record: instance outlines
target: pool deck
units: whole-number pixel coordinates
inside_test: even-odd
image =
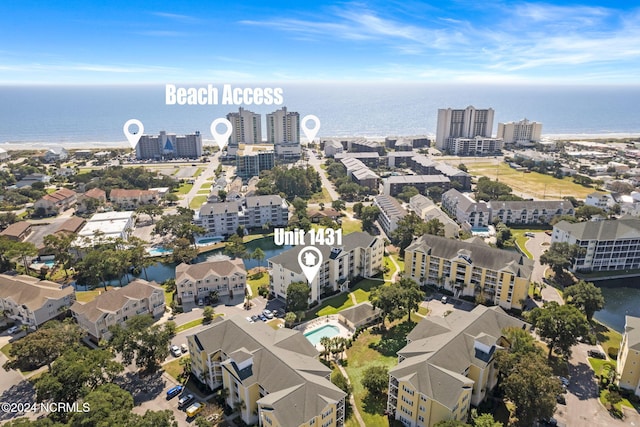
[[[304,323],[293,328],[305,334],[309,333],[326,325],[336,326],[339,330],[338,336],[346,338],[352,338],[353,332],[349,328],[339,321],[338,315],[330,315],[326,316],[323,316]],[[319,343],[315,345],[315,346],[318,351],[324,350],[323,346]]]

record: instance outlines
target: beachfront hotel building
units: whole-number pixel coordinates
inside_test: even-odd
[[[168,134],[162,130],[158,136],[146,135],[142,135],[136,146],[136,158],[139,160],[160,160],[176,158],[190,158],[194,159],[202,156],[202,139],[199,131],[182,136],[178,136],[174,134]]]
[[[371,277],[383,270],[384,240],[378,236],[373,236],[365,232],[355,232],[343,236],[343,245],[322,245],[316,246],[322,254],[323,261],[317,275],[309,285],[311,289],[309,302],[318,301],[323,297],[338,291],[347,291],[350,281],[356,277]],[[298,245],[269,259],[268,263],[271,270],[270,283],[270,292],[278,298],[285,299],[288,286],[292,283],[301,281],[307,283],[307,279],[302,270],[298,261],[298,254],[304,249],[305,245]]]
[[[262,141],[262,133],[261,115],[252,112],[241,107],[240,107],[238,112],[230,113],[225,117],[231,122],[232,132],[229,138],[229,144],[260,144]]]
[[[517,122],[498,123],[497,133],[497,137],[502,139],[505,144],[515,144],[522,147],[531,147],[541,140],[542,124],[534,121],[529,121],[526,118]]]
[[[286,106],[280,109],[266,115],[267,123],[267,142],[274,145],[274,149],[277,157],[281,159],[296,159],[301,156],[300,133],[300,113],[287,111]]]
[[[242,315],[224,319],[217,318],[211,327],[187,337],[193,375],[212,389],[222,387],[228,391],[226,402],[229,407],[239,408],[240,417],[245,424],[272,427],[306,426],[313,427],[334,427],[344,425],[344,408],[346,394],[330,381],[331,370],[318,360],[318,351],[300,332],[285,328],[275,330],[261,322],[250,324]]]
[[[456,296],[480,296],[506,309],[521,309],[523,301],[527,298],[529,285],[533,268],[533,262],[519,253],[493,248],[483,242],[477,242],[473,239],[462,241],[427,234],[414,240],[405,250],[405,275],[422,284],[430,284],[443,287],[455,293]]]
[[[492,138],[492,133],[494,114],[494,109],[477,109],[471,105],[464,109],[439,109],[438,114],[436,138],[436,146],[439,150],[448,152],[457,155],[479,155],[492,153],[501,149],[502,140]]]
[[[505,328],[527,328],[527,323],[506,314],[500,307],[487,307],[480,305],[470,312],[458,310],[445,317],[432,316],[422,319],[407,336],[407,345],[398,352],[398,365],[389,371],[389,380],[387,410],[389,414],[405,426],[418,427],[430,427],[442,421],[455,420],[465,423],[468,418],[471,405],[478,406],[497,384],[498,372],[494,363],[496,354],[510,345],[503,335]]]
[[[635,395],[640,396],[640,318],[627,315],[625,318],[625,328],[623,338],[621,343],[617,361],[616,376],[619,387],[633,391]]]
[[[640,218],[626,216],[615,220],[588,221],[576,223],[570,223],[566,221],[562,221],[553,226],[552,242],[566,242],[570,244],[575,244],[584,249],[585,253],[574,260],[571,270],[582,272],[617,271],[623,273],[628,270],[635,270],[640,269]]]

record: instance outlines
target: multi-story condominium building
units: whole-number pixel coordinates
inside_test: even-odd
[[[414,240],[405,250],[405,275],[421,283],[427,283],[445,287],[457,295],[472,296],[480,295],[505,309],[522,308],[522,301],[526,300],[534,262],[519,253],[493,248],[484,243],[476,243],[472,241],[460,241],[432,235],[425,235]]]
[[[237,176],[246,179],[250,178],[254,176],[259,176],[262,170],[272,170],[275,164],[275,154],[273,150],[265,149],[266,150],[254,151],[239,151],[237,155],[236,162],[237,167],[236,172]]]
[[[293,112],[287,111],[286,106],[267,115],[267,142],[271,144],[291,143],[300,144],[300,116],[298,112]]]
[[[50,194],[47,194],[33,204],[37,214],[38,208],[46,215],[57,215],[73,206],[77,200],[77,193],[72,190],[66,188],[62,188]]]
[[[216,319],[211,327],[187,337],[191,362],[191,372],[211,389],[222,387],[229,391],[226,398],[227,406],[240,409],[240,417],[246,425],[259,425],[267,427],[292,426],[314,426],[335,427],[344,425],[344,400],[347,395],[330,381],[331,370],[317,360],[318,350],[299,332],[284,328],[275,330],[262,323],[250,324],[241,315],[225,319]]]
[[[398,226],[398,222],[408,214],[399,202],[393,197],[386,195],[379,195],[374,198],[373,205],[379,208],[380,212],[378,220],[384,232],[388,237]]]
[[[316,247],[321,251],[323,260],[318,273],[314,279],[309,285],[311,289],[309,302],[317,301],[325,295],[335,291],[344,291],[348,289],[349,280],[359,276],[364,277],[371,277],[381,271],[383,266],[384,242],[382,238],[363,232],[355,232],[343,236],[343,245],[321,245]],[[270,291],[277,297],[285,299],[288,286],[292,283],[307,280],[298,262],[298,255],[303,249],[305,245],[299,245],[267,260],[272,271],[270,279]]]
[[[459,169],[441,162],[436,162],[425,156],[420,154],[412,156],[407,166],[412,169],[417,175],[443,175],[449,178],[455,188],[462,191],[469,191],[471,188],[471,175]]]
[[[104,190],[97,188],[92,188],[84,193],[79,195],[77,199],[77,203],[76,212],[84,212],[88,210],[91,205],[95,206],[98,205],[105,205],[107,201],[106,194]]]
[[[425,136],[417,136],[413,137],[385,137],[385,148],[391,149],[398,150],[397,146],[406,146],[410,145],[411,149],[416,148],[430,147],[432,141],[429,137]]]
[[[476,202],[464,194],[454,189],[452,189],[442,194],[442,209],[459,222],[465,229],[478,228],[484,228],[488,227],[491,215],[491,211],[485,202]]]
[[[132,232],[134,225],[134,211],[125,211],[123,212],[111,212],[97,213],[92,216],[78,233],[78,237],[75,244],[80,247],[91,246],[103,242],[112,241],[118,239],[127,240]]]
[[[625,318],[625,328],[623,338],[621,343],[617,361],[616,376],[619,387],[633,391],[635,395],[640,396],[640,318],[626,315]]]
[[[444,227],[444,236],[448,238],[457,238],[460,230],[460,226],[444,212],[430,199],[422,195],[419,194],[411,197],[409,204],[410,209],[418,215],[425,222],[436,219],[442,223]]]
[[[182,136],[178,136],[161,131],[158,136],[146,135],[142,135],[136,146],[136,158],[142,160],[158,160],[176,158],[198,158],[202,156],[202,140],[199,130],[192,134]]]
[[[157,204],[160,198],[157,190],[126,189],[117,189],[117,188],[110,191],[109,198],[112,204],[121,209],[131,210],[136,209],[139,205]]]
[[[438,109],[438,115],[436,141],[436,147],[440,150],[454,152],[460,150],[453,150],[451,145],[455,139],[468,139],[478,137],[487,138],[491,138],[493,125],[494,113],[494,109],[477,109],[473,106],[469,106],[465,109]]]
[[[498,307],[487,307],[480,305],[470,312],[458,311],[446,317],[426,317],[407,336],[407,345],[398,352],[398,365],[390,370],[387,409],[389,414],[405,426],[418,427],[431,427],[442,421],[455,420],[465,423],[468,418],[471,405],[478,406],[497,383],[498,373],[494,363],[496,354],[510,345],[503,335],[504,328],[527,328],[526,323],[508,315]]]
[[[585,201],[585,205],[597,207],[607,211],[616,204],[615,200],[611,194],[602,192],[594,192],[587,195]]]
[[[337,153],[333,156],[337,161],[341,161],[344,159],[351,158],[359,160],[367,166],[371,168],[377,168],[380,163],[380,154],[376,152],[368,151],[366,152],[347,152]]]
[[[355,158],[347,157],[348,158],[343,158],[339,161],[346,167],[348,177],[353,181],[359,185],[367,187],[377,192],[379,185],[380,177],[361,161]]]
[[[164,289],[154,282],[150,282],[140,279],[136,279],[126,286],[112,289],[99,295],[93,300],[87,303],[75,302],[71,308],[73,316],[81,327],[86,330],[90,338],[96,342],[110,337],[109,326],[118,324],[124,327],[127,320],[137,315],[151,314],[155,318],[160,317],[165,311]]]
[[[75,295],[73,286],[64,286],[60,284],[24,275],[12,276],[0,274],[0,308],[6,316],[25,325],[31,329],[35,329],[46,322],[64,314],[75,301]]]
[[[479,156],[496,153],[502,149],[503,143],[501,139],[496,138],[476,136],[472,138],[453,138],[448,145],[447,152],[453,155],[464,156]]]
[[[557,200],[553,201],[549,200],[533,200],[529,201],[489,201],[489,207],[491,214],[491,222],[497,218],[502,222],[506,224],[548,224],[551,219],[555,216],[564,215],[574,215],[575,211],[571,202],[564,200]]]
[[[411,159],[417,155],[413,152],[400,152],[396,151],[394,152],[390,152],[386,154],[386,166],[392,168],[405,168],[411,166]]]
[[[227,120],[231,121],[232,128],[232,132],[229,139],[229,144],[238,144],[242,143],[247,144],[258,144],[262,143],[262,134],[261,115],[252,112],[240,107],[238,113],[231,113],[227,114]]]
[[[571,270],[587,272],[594,271],[628,270],[640,268],[640,219],[628,216],[615,220],[590,221],[575,223],[570,223],[566,221],[562,221],[553,226],[552,242],[566,242],[570,244],[575,244],[584,249],[585,253],[574,260]]]
[[[264,195],[260,196],[250,196],[238,201],[233,201],[214,203],[206,203],[202,206],[194,219],[194,223],[203,227],[207,230],[207,234],[213,236],[227,236],[236,233],[238,227],[243,225],[246,229],[259,228],[266,224],[272,227],[287,226],[289,218],[289,206],[286,200],[277,195]]]
[[[429,194],[429,188],[437,187],[444,191],[448,190],[451,186],[451,180],[443,175],[407,175],[405,176],[392,176],[383,179],[383,194],[394,196],[394,197],[403,192],[403,189],[408,186],[412,186],[418,189],[420,194]]]
[[[502,139],[505,144],[514,144],[521,146],[533,146],[541,140],[542,124],[534,121],[529,121],[526,118],[517,122],[498,123],[497,136],[498,138]]]
[[[385,150],[384,145],[374,141],[372,141],[362,138],[363,139],[348,140],[348,151],[354,153],[371,152],[375,152],[382,156],[385,154]]]
[[[193,264],[189,264],[183,263],[176,266],[176,283],[178,299],[180,304],[191,303],[195,303],[200,299],[208,298],[214,293],[220,298],[244,295],[246,284],[246,279],[247,273],[242,259],[236,258],[237,259],[210,261]]]
[[[332,157],[339,153],[342,153],[344,150],[343,146],[339,141],[335,140],[325,140],[324,143],[324,155],[327,157]]]

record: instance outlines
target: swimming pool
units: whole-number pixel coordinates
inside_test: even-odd
[[[168,248],[160,247],[155,247],[151,248],[148,248],[147,251],[148,254],[153,257],[167,255],[173,253],[173,250]]]
[[[197,245],[206,245],[223,241],[223,237],[219,236],[214,236],[216,237],[210,237],[198,239],[196,242]]]
[[[320,327],[304,334],[304,335],[314,346],[320,342],[321,338],[326,337],[332,338],[340,334],[340,329],[334,325],[328,324]]]

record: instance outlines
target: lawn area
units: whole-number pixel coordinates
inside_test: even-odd
[[[557,179],[550,175],[541,174],[536,172],[527,173],[519,172],[504,163],[497,165],[490,163],[471,163],[467,165],[469,173],[475,176],[486,176],[494,181],[497,178],[500,182],[508,185],[513,189],[513,193],[519,196],[523,193],[532,197],[539,199],[560,199],[565,196],[573,196],[579,199],[584,199],[586,196],[594,191],[594,187],[587,187],[574,183],[572,178]]]
[[[194,184],[186,183],[182,183],[177,189],[177,193],[183,195],[187,194],[192,189],[193,185]]]
[[[362,230],[362,222],[359,220],[353,220],[343,216],[342,221],[342,225],[341,227],[343,231],[344,235],[346,235],[355,232],[361,232]]]
[[[165,302],[166,307],[169,307],[173,300],[173,292],[169,292],[163,287],[164,296]]]
[[[211,188],[211,184],[209,183],[205,183],[201,185],[200,189],[203,190],[203,189],[210,190]]]
[[[205,203],[207,199],[207,195],[197,195],[190,201],[189,206],[192,209],[199,209],[201,205]]]
[[[203,318],[199,318],[201,319],[196,319],[194,320],[181,325],[177,326],[176,330],[176,334],[181,332],[197,326],[199,326],[203,324]]]
[[[358,304],[368,300],[369,295],[372,288],[381,284],[383,282],[369,279],[363,279],[355,285],[351,292],[339,294],[323,301],[311,315],[307,315],[307,319],[338,313],[340,311],[354,305],[350,294],[353,294]]]
[[[180,382],[180,378],[179,377],[182,372],[183,372],[183,368],[180,364],[180,358],[175,358],[175,359],[163,365],[162,366],[162,367],[165,371],[168,374],[176,380]]]
[[[533,255],[527,250],[525,244],[529,239],[529,237],[527,237],[523,234],[528,230],[521,230],[511,229],[516,245],[520,249],[522,253],[530,259],[533,259]]]
[[[279,318],[276,318],[269,320],[265,323],[268,325],[272,328],[276,330],[280,329],[282,327],[279,325],[283,325],[282,328],[284,325],[284,320]]]
[[[269,285],[269,277],[268,273],[264,273],[262,277],[259,279],[253,280],[249,278],[248,277],[247,283],[249,286],[251,290],[253,297],[257,297],[259,295],[258,293],[258,289],[260,286],[264,286],[268,287]]]
[[[323,187],[321,192],[316,193],[312,195],[308,202],[309,203],[325,203],[326,205],[330,205],[332,201],[331,197],[327,189]]]
[[[245,244],[255,240],[267,237],[273,237],[273,232],[269,232],[267,233],[252,233],[243,237],[243,243]]]
[[[387,280],[391,280],[391,279],[397,270],[394,263],[390,260],[390,255],[388,255],[383,257],[384,264],[383,268],[388,266],[389,271],[384,273],[384,279]]]
[[[199,168],[201,167],[197,168],[194,174],[193,175],[194,178],[200,177],[199,176],[204,170],[204,168]]]
[[[597,322],[593,322],[595,323],[594,330],[596,334],[597,339],[600,343],[603,349],[608,353],[610,348],[614,348],[619,349],[621,344],[622,336],[621,334],[614,330],[609,328],[602,324]]]
[[[197,193],[199,195],[208,195],[210,192],[207,190],[198,190]]]
[[[96,298],[99,295],[104,292],[105,292],[103,287],[102,287],[89,291],[77,291],[76,294],[76,300],[80,302],[89,302]],[[114,288],[108,285],[107,290],[110,290]]]
[[[9,343],[0,348],[0,352],[1,352],[8,358],[6,359],[11,359],[10,355],[9,354],[10,351],[12,346],[12,343]]]
[[[365,369],[371,366],[378,365],[385,366],[390,369],[397,364],[396,352],[406,344],[406,336],[415,324],[411,323],[400,323],[393,327],[383,334],[374,333],[370,330],[364,331],[347,351],[347,362],[346,370],[353,388],[353,395],[358,409],[364,420],[366,426],[388,426],[388,421],[384,413],[386,406],[386,394],[371,397],[361,383]]]

